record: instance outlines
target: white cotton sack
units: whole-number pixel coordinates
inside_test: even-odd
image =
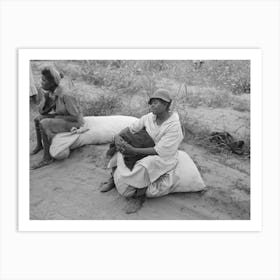
[[[198,170],[195,164],[186,152],[182,151],[178,151],[178,162],[175,169],[163,175],[157,180],[153,183],[149,185],[145,195],[150,198],[155,197],[159,197],[169,194],[167,193],[182,192],[195,192],[204,190],[206,187]]]
[[[129,125],[137,120],[135,117],[118,115],[111,116],[96,116],[84,117],[85,124],[84,125],[85,128],[89,129],[89,130],[81,134],[75,143],[71,146],[71,150],[81,146],[89,144],[105,144],[110,143],[113,139],[113,137],[117,134],[123,129],[129,126]]]
[[[56,134],[52,140],[52,143],[50,147],[50,153],[52,157],[58,160],[60,160],[64,159],[68,157],[70,153],[70,147],[79,137],[79,135],[77,134],[72,134],[69,132],[64,132],[66,133],[62,133]]]
[[[171,192],[193,192],[200,191],[206,188],[206,187],[201,176],[199,171],[194,162],[186,152],[182,151],[178,151],[178,163],[175,170],[175,175],[179,177],[179,178],[180,179],[175,182]]]
[[[132,123],[138,119],[130,116],[114,115],[116,116],[96,116],[84,117],[85,125],[82,127],[85,132],[81,133],[77,133],[73,134],[69,132],[61,133],[56,134],[52,141],[50,148],[50,153],[52,157],[58,160],[64,159],[68,157],[70,153],[70,149],[74,149],[88,144],[105,144],[110,143],[113,139],[113,137],[123,129],[127,127]]]

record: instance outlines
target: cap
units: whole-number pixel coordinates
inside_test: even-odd
[[[151,99],[160,99],[169,103],[173,101],[172,100],[170,96],[168,91],[164,89],[160,89],[156,90],[150,98],[148,104],[152,103],[151,102]]]

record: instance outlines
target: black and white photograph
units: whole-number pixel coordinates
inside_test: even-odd
[[[215,220],[250,220],[250,99],[251,93],[250,60],[30,60],[30,106],[30,220]]]
[[[0,279],[11,280],[211,280],[280,280],[279,222],[280,114],[279,76],[280,68],[280,0],[148,0],[56,0],[0,0],[0,116],[0,268]]]

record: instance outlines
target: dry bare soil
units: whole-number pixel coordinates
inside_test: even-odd
[[[57,161],[50,165],[39,169],[30,171],[30,218],[42,220],[84,220],[149,219],[159,220],[163,219],[214,220],[250,219],[250,158],[236,155],[229,153],[214,153],[206,147],[201,145],[193,137],[186,137],[185,141],[181,144],[180,149],[186,151],[196,163],[207,186],[207,191],[203,193],[184,193],[172,194],[159,198],[147,199],[141,210],[134,214],[129,215],[125,214],[124,208],[126,204],[126,199],[122,197],[114,190],[107,193],[100,193],[100,184],[108,179],[110,172],[106,168],[107,160],[104,155],[109,145],[92,145],[81,147],[71,152],[70,158],[61,161]],[[223,108],[216,108],[197,103],[196,106],[187,108],[186,120],[192,128],[202,128],[209,131],[225,130],[240,138],[244,137],[248,131],[250,124],[250,112],[241,110],[234,110],[231,106]],[[85,96],[96,96],[107,91],[93,85],[89,85],[81,81],[77,81],[75,85],[81,89],[78,94]],[[30,150],[35,146],[35,133],[32,120],[36,114],[36,107],[31,106],[30,115]],[[174,92],[178,92],[178,84],[162,79],[159,84]],[[142,104],[136,94],[130,101],[130,105],[136,106]],[[42,156],[42,151],[37,155],[30,157],[30,165],[40,160]],[[241,96],[239,102],[249,102],[247,97]],[[195,95],[196,87],[191,87],[190,92]],[[34,76],[38,80],[38,73]]]

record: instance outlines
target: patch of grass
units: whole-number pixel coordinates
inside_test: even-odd
[[[103,116],[115,114],[117,112],[121,110],[122,106],[122,104],[119,98],[115,96],[102,95],[95,99],[87,99],[89,100],[82,99],[81,98],[79,102],[84,116]]]
[[[221,108],[228,107],[231,103],[232,98],[229,92],[224,90],[219,90],[211,88],[201,88],[197,87],[197,88],[192,87],[192,88],[187,89],[186,95],[180,99],[184,99],[186,103],[192,107],[207,106],[205,107]]]
[[[242,112],[250,112],[250,102],[249,100],[245,100],[235,99],[233,102],[232,108],[237,111]]]
[[[250,93],[250,60],[204,60],[203,66],[196,68],[192,60],[187,61],[169,61],[168,63],[173,65],[173,67],[169,67],[165,73],[166,77],[172,78],[180,82],[184,82],[189,86],[193,85],[206,87],[211,86],[223,90],[227,90],[235,94]]]
[[[250,61],[246,60],[204,60],[202,66],[197,68],[192,60],[183,60],[179,61],[165,60],[75,60],[69,61],[39,61],[41,63],[52,63],[64,74],[68,76],[73,80],[80,79],[97,86],[111,87],[115,89],[129,89],[133,92],[135,85],[137,90],[138,78],[148,76],[164,77],[185,83],[189,86],[193,85],[205,87],[214,87],[223,90],[227,90],[235,94],[250,93]],[[34,61],[35,65],[38,61]]]
[[[250,112],[250,101],[242,96],[235,95],[250,91],[250,61],[204,61],[201,67],[195,68],[192,61],[146,61],[127,61],[99,60],[92,61],[80,60],[78,61],[47,61],[43,63],[52,63],[66,76],[62,81],[68,88],[69,94],[74,95],[80,99],[81,108],[85,116],[121,114],[139,117],[148,112],[147,99],[158,87],[166,87],[174,94],[172,106],[179,114],[187,140],[194,139],[198,144],[199,140],[207,137],[210,133],[209,129],[215,127],[214,123],[208,122],[204,128],[203,121],[207,116],[201,116],[195,120],[189,116],[187,108],[211,107],[211,111],[216,108],[231,108],[240,112]],[[250,126],[238,131],[240,135],[250,150]],[[33,61],[34,77],[39,82],[39,69],[42,65],[43,61]],[[72,83],[68,87],[67,78]],[[243,129],[248,135],[243,136]],[[239,124],[243,125],[242,119]],[[204,111],[205,108],[198,108]]]

